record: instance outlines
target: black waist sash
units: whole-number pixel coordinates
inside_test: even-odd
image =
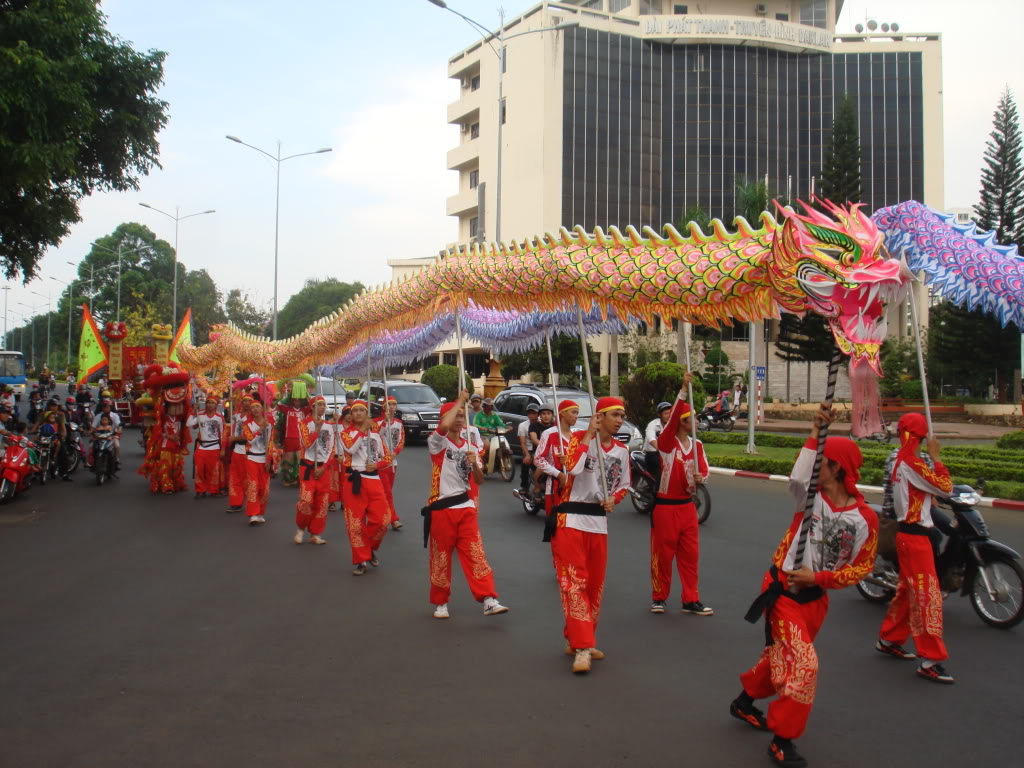
[[[458,506],[470,500],[468,492],[464,492],[457,495],[441,498],[429,504],[421,509],[421,514],[424,518],[423,527],[423,533],[424,549],[428,544],[433,512]]]
[[[318,465],[305,459],[302,459],[299,466],[305,470],[302,474],[302,479],[305,481],[309,481],[312,474]]]
[[[562,514],[577,514],[601,517],[607,516],[604,507],[598,503],[576,502],[568,501],[562,503],[553,509],[552,514],[546,517],[542,542],[550,542],[557,531],[557,515]]]
[[[200,447],[205,448],[213,446],[220,446],[220,440],[207,441],[199,440],[198,443]]]
[[[824,596],[824,591],[819,585],[803,589],[796,593],[790,592],[785,589],[780,578],[780,571],[773,565],[770,570],[773,581],[753,602],[744,616],[745,620],[751,623],[756,623],[763,616],[765,620],[765,646],[772,646],[770,615],[771,611],[778,599],[784,597],[800,604],[808,604]]]
[[[922,525],[914,523],[907,523],[902,521],[898,523],[898,532],[910,535],[923,536],[929,536],[929,529]]]
[[[378,472],[376,471],[357,470],[351,467],[346,468],[347,476],[347,480],[351,483],[353,495],[360,495],[361,489],[361,481],[363,475],[374,477],[378,477]]]

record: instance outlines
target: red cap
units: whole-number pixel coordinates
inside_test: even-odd
[[[440,409],[440,414],[442,418],[446,413],[447,413],[458,406],[458,402],[450,401],[443,404]]]
[[[389,404],[393,403],[397,404],[397,401],[395,397],[391,396],[390,395],[387,399],[387,403]]]
[[[690,416],[692,412],[689,402],[683,402],[681,406],[680,419],[686,418]]]
[[[356,399],[350,403],[349,407],[353,409],[356,407],[361,407],[369,411],[369,407],[367,401],[363,399]]]
[[[558,406],[558,411],[559,413],[563,412],[568,409],[573,408],[579,408],[578,404],[574,401],[570,399],[567,399],[560,402]]]
[[[624,409],[624,403],[620,398],[608,396],[600,398],[597,402],[596,407],[596,413],[603,413],[617,409]]]

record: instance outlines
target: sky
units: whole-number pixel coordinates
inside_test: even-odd
[[[66,262],[80,262],[92,242],[128,220],[143,223],[168,242],[174,243],[174,221],[138,205],[142,202],[181,216],[214,208],[216,212],[180,222],[177,252],[189,269],[207,268],[222,290],[243,287],[257,302],[270,304],[273,296],[275,164],[255,151],[224,139],[228,133],[273,154],[280,139],[284,155],[331,147],[333,152],[295,158],[281,165],[279,264],[279,307],[312,276],[379,284],[391,279],[387,259],[432,255],[456,238],[456,220],[445,215],[445,199],[457,190],[457,176],[445,168],[446,152],[458,143],[457,129],[446,124],[446,106],[458,97],[458,84],[446,78],[447,58],[479,37],[462,20],[424,0],[303,0],[286,4],[271,0],[108,0],[102,4],[111,31],[139,49],[168,51],[160,97],[169,103],[170,122],[160,135],[162,168],[154,168],[136,192],[96,194],[81,203],[81,222],[41,262],[40,276],[27,285],[9,281],[7,324],[14,329],[28,312],[45,312],[48,293],[56,297],[77,270]],[[946,206],[969,206],[976,201],[982,157],[1000,92],[1008,84],[1024,108],[1024,72],[1017,48],[1024,15],[1021,0],[982,0],[971,5],[947,0],[846,0],[837,30],[846,33],[867,17],[900,24],[902,32],[937,32],[943,34],[943,64]],[[448,0],[450,5],[493,29],[499,8],[493,0]],[[519,14],[534,3],[506,0],[507,15]]]

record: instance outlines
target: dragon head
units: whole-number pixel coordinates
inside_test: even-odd
[[[881,376],[879,351],[887,331],[884,303],[902,299],[910,276],[899,262],[888,257],[883,245],[883,237],[870,218],[864,215],[856,204],[846,208],[819,201],[833,215],[833,219],[801,202],[806,216],[787,208],[779,208],[786,219],[772,246],[773,258],[768,266],[769,278],[779,303],[786,310],[800,315],[809,310],[826,317],[836,342],[843,353],[849,355],[853,366],[865,362]]]

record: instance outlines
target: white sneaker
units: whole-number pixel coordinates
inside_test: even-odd
[[[583,674],[588,673],[591,669],[591,659],[592,657],[590,649],[579,649],[576,652],[572,668],[572,671],[577,674]]]
[[[304,530],[298,529],[294,535],[293,540],[296,545],[300,545],[303,544],[304,538]]]
[[[501,605],[495,597],[486,597],[483,602],[483,614],[489,616],[507,613],[509,609],[505,606]]]
[[[310,543],[317,545],[323,545],[327,543],[325,539],[324,539],[318,535],[313,535],[310,539]]]
[[[258,525],[266,521],[264,519],[262,516],[256,515],[249,518],[248,524],[251,526]]]
[[[434,619],[448,619],[450,618],[447,604],[436,605],[433,615]]]

